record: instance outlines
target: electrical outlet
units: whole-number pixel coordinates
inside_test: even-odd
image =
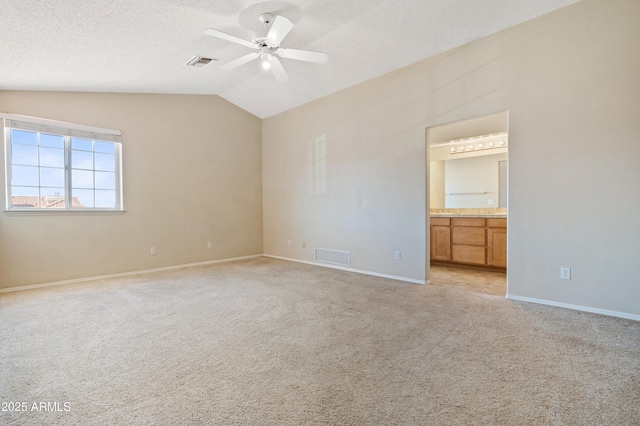
[[[561,267],[560,270],[560,278],[564,280],[570,280],[571,278],[571,268],[567,267]]]
[[[303,241],[302,244],[302,248],[305,249],[306,249],[306,242]]]
[[[491,206],[495,205],[495,200],[493,199],[488,199],[488,205],[493,205]]]
[[[292,240],[288,240],[288,246],[292,246]]]
[[[395,260],[400,260],[401,258],[401,252],[399,251],[395,251]]]
[[[207,248],[210,249],[214,246],[213,245],[212,241],[208,241],[207,244]]]
[[[151,247],[150,252],[151,255],[156,255],[157,251],[156,252],[156,247]]]

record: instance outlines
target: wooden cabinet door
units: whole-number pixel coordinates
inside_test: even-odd
[[[506,268],[507,264],[507,228],[488,228],[487,231],[488,247],[487,260],[488,265],[498,267],[502,267]]]
[[[431,250],[430,257],[431,260],[450,261],[451,251],[451,236],[450,227],[446,226],[431,226],[431,239],[430,246]]]

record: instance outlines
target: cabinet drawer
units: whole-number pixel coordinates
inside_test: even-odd
[[[507,226],[507,219],[503,218],[487,218],[486,221],[486,225],[487,227],[500,228],[506,228]]]
[[[430,220],[430,225],[435,226],[449,226],[450,224],[450,218],[436,217],[431,217]]]
[[[456,262],[483,265],[487,264],[486,263],[485,247],[483,246],[453,245],[452,248],[452,261]]]
[[[451,226],[478,227],[485,227],[485,218],[461,218],[457,217],[451,219]]]
[[[486,237],[485,228],[475,227],[452,227],[452,244],[459,244],[485,246],[486,242]]]

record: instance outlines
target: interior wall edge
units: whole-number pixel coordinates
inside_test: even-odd
[[[425,285],[431,282],[427,280],[421,280],[405,277],[380,273],[359,269],[328,264],[317,262],[284,257],[268,254],[264,254],[264,257],[272,258],[287,261],[306,264],[350,272],[395,280],[406,282],[414,284]]]

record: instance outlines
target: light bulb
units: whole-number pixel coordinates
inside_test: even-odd
[[[266,70],[269,70],[271,68],[271,64],[269,63],[268,58],[265,57],[262,62],[262,68]]]

